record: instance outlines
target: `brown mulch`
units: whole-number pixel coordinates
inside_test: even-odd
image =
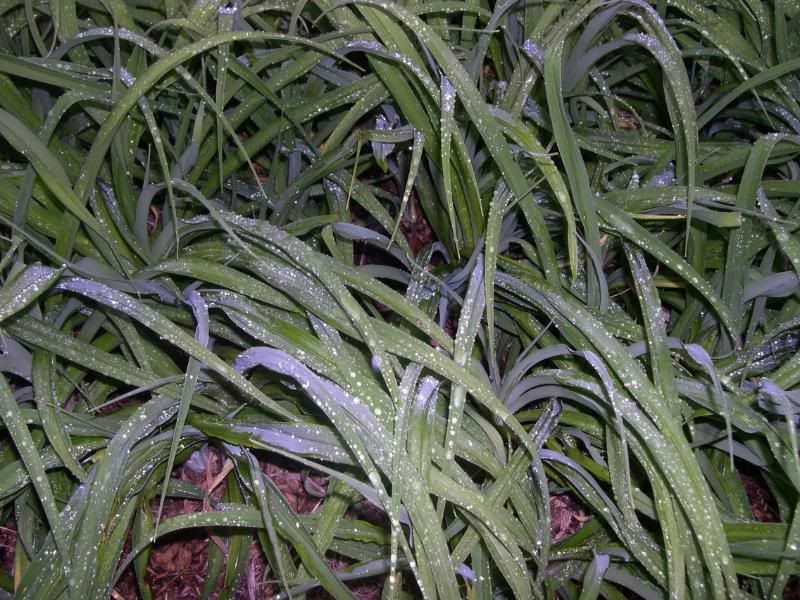
[[[779,518],[775,501],[768,489],[761,478],[739,471],[738,473],[752,509],[754,519],[761,522],[778,522]]]
[[[273,579],[267,571],[267,565],[265,560],[259,543],[255,541],[250,544],[247,563],[244,573],[237,588],[236,597],[249,600],[270,597],[278,592],[278,588]]]
[[[225,544],[220,538],[210,536],[208,532],[198,531],[179,534],[158,542],[154,547],[148,564],[146,580],[155,600],[194,600],[199,598],[205,580],[209,543]],[[206,501],[168,499],[163,507],[162,520],[178,515],[213,510],[213,505],[219,501],[225,484],[220,475],[226,462],[222,452],[207,446],[201,453],[197,453],[186,463],[174,470],[173,477],[192,483],[207,492],[213,487]],[[319,507],[327,490],[327,478],[299,470],[289,461],[277,456],[260,458],[262,470],[278,487],[293,510],[299,514],[309,514]],[[272,574],[267,572],[267,566],[258,541],[253,541],[249,549],[248,560],[234,596],[238,600],[258,600],[272,596],[279,591]],[[354,582],[351,588],[356,596],[364,600],[375,600],[380,597],[384,579],[377,577]],[[140,596],[133,569],[128,569],[115,588],[116,599],[134,600]],[[360,517],[379,522],[378,509],[364,502],[360,509]],[[353,562],[341,557],[328,561],[333,569],[349,567]],[[317,598],[328,598],[324,590],[316,590],[308,597]],[[152,502],[153,515],[158,511],[158,498]],[[215,593],[222,587],[219,581]]]
[[[559,493],[550,495],[551,525],[551,536],[553,541],[557,542],[578,531],[590,517],[586,511],[584,506],[579,502],[575,496],[569,493]]]
[[[785,589],[782,596],[784,600],[800,600],[800,579],[796,576],[792,576],[789,580]]]
[[[757,472],[749,473],[739,470],[738,475],[742,483],[751,506],[754,519],[761,522],[776,522],[780,521],[776,502],[763,480]],[[800,600],[800,578],[792,575],[783,591],[782,596],[784,600]]]
[[[206,573],[209,538],[199,531],[194,538],[184,535],[173,541],[157,544],[151,555],[147,570],[146,580],[156,599],[192,600],[200,597]]]
[[[0,570],[9,576],[13,576],[15,555],[17,539],[17,533],[16,524],[13,514],[0,528]]]
[[[400,229],[405,236],[413,253],[416,254],[421,249],[433,241],[433,231],[428,221],[425,216],[415,193],[413,193],[405,211],[401,218]]]
[[[145,580],[156,600],[191,600],[199,598],[205,577],[209,539],[208,533],[200,531],[189,531],[159,540],[154,546],[149,559]],[[201,453],[196,453],[191,460],[173,471],[173,477],[189,482],[206,491],[210,489],[217,475],[221,472],[224,458],[220,453],[212,448],[207,448]],[[167,499],[164,504],[161,521],[180,514],[187,514],[211,509],[210,503],[218,501],[224,485],[218,484],[206,501],[183,499]],[[128,568],[115,589],[119,599],[131,600],[138,598],[138,585],[132,568]],[[151,504],[154,517],[158,514],[159,498],[158,494]]]
[[[270,456],[268,460],[261,460],[262,469],[266,474],[280,490],[295,513],[300,514],[309,514],[315,511],[321,504],[327,492],[327,478],[299,471],[290,461],[278,456]]]

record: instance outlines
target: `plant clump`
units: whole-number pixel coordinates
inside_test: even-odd
[[[800,5],[788,0],[623,0],[262,2],[257,0],[11,1],[0,4],[0,574],[0,594],[25,599],[144,598],[626,598],[775,598],[796,596],[800,539],[800,457],[796,432],[800,407]]]

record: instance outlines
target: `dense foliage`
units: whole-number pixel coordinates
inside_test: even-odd
[[[233,597],[253,540],[267,565],[263,593],[302,595],[320,585],[335,598],[350,598],[353,581],[380,575],[385,597],[663,598],[779,597],[792,582],[800,549],[800,458],[795,429],[800,403],[800,161],[800,6],[795,0],[409,0],[403,1],[7,0],[0,2],[0,415],[0,522],[12,521],[18,533],[13,573],[0,581],[20,598],[108,598],[126,569],[134,569],[140,597],[152,597],[145,569],[155,543],[184,530],[208,531],[219,543],[210,544],[203,594]],[[299,472],[323,475],[318,510],[299,516],[262,465],[279,457]],[[211,497],[174,470],[206,447],[225,454],[220,496]],[[566,493],[580,503],[589,518],[576,533],[552,540],[550,495]],[[206,511],[161,518],[165,500],[204,499]],[[770,523],[754,512],[742,476],[769,500]],[[386,518],[362,518],[365,501],[378,506]]]

